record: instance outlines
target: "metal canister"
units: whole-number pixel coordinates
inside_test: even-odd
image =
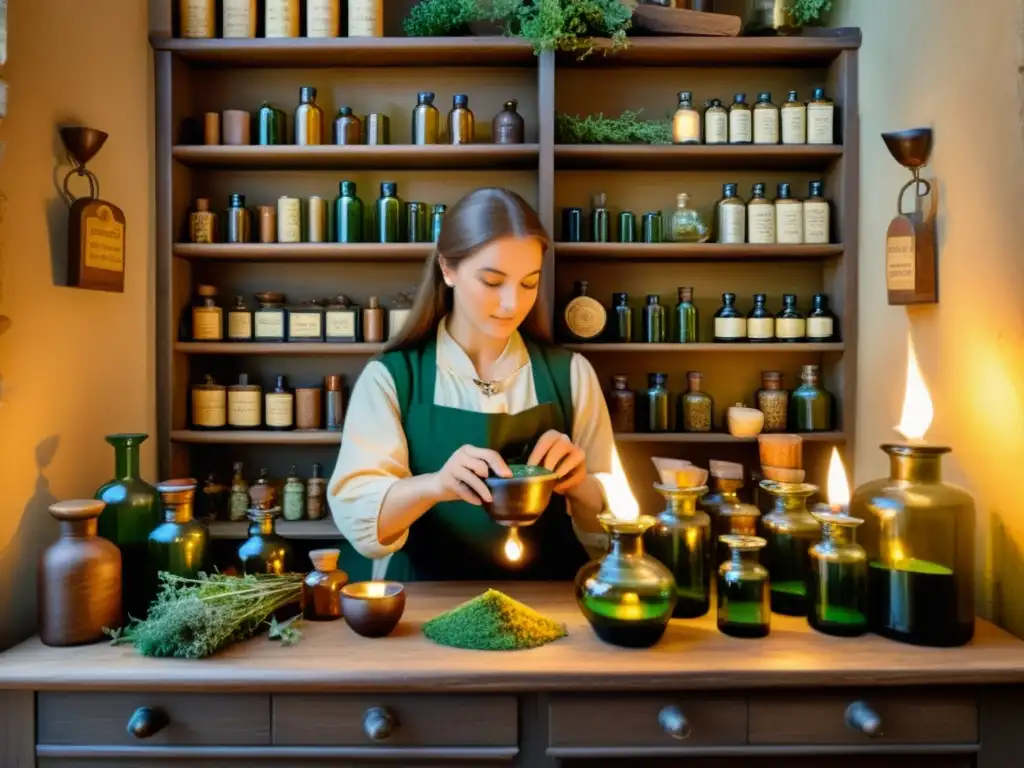
[[[649,212],[642,215],[642,234],[644,243],[662,243],[662,218],[660,212]]]
[[[431,240],[436,243],[439,239],[446,210],[446,206],[442,204],[433,205],[431,212]]]
[[[428,236],[429,236],[427,208],[427,204],[420,202],[408,202],[406,205],[406,225],[407,241],[411,243],[420,243],[429,242]]]
[[[298,198],[283,196],[278,199],[277,207],[278,219],[277,225],[278,235],[278,242],[285,243],[298,243],[302,241],[301,225],[302,221],[301,212],[301,204]]]
[[[317,196],[312,196],[307,200],[306,213],[306,242],[317,243],[327,242],[329,237],[329,222],[327,201]]]
[[[563,208],[562,213],[562,242],[581,242],[582,238],[582,227],[583,213],[581,208]]]
[[[251,242],[251,218],[250,211],[246,208],[244,195],[232,193],[229,197],[229,206],[226,213],[226,233],[225,242],[230,243],[244,243]]]
[[[259,241],[262,243],[273,243],[277,242],[277,211],[274,206],[266,205],[262,205],[258,207],[258,219]]]
[[[364,124],[367,145],[386,145],[390,144],[390,130],[389,119],[386,115],[379,113],[372,113],[366,116]]]
[[[624,211],[619,214],[618,221],[618,242],[623,243],[635,243],[637,239],[636,232],[636,222],[635,215],[629,211]]]
[[[265,102],[258,112],[258,144],[262,146],[283,145],[287,143],[286,128],[286,116],[285,112]]]

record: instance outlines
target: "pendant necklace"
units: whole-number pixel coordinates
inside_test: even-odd
[[[503,377],[490,381],[486,381],[473,377],[471,379],[485,397],[490,397],[498,394],[503,390],[502,384],[520,372],[528,363],[525,364]],[[445,364],[445,368],[451,373],[461,378],[465,377],[453,369],[449,366]]]

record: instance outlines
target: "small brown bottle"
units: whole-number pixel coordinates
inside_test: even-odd
[[[382,343],[384,340],[384,310],[380,305],[378,296],[370,296],[368,306],[363,309],[363,334],[365,343]]]
[[[350,106],[341,106],[334,122],[334,139],[336,145],[358,145],[363,143],[362,130],[362,124],[359,117],[354,115]]]
[[[608,395],[608,404],[613,432],[618,433],[631,433],[636,432],[636,399],[635,392],[628,388],[628,380],[626,375],[614,375],[612,379],[612,388]]]
[[[763,431],[767,433],[781,433],[787,430],[789,392],[782,388],[783,374],[777,371],[763,371],[762,376],[762,386],[756,393],[756,406],[764,415],[764,422]]]
[[[200,198],[195,201],[195,211],[190,214],[190,242],[206,244],[218,242],[219,236],[218,218],[216,213],[210,210],[210,199]]]
[[[492,127],[493,143],[498,144],[519,144],[524,143],[525,126],[524,119],[517,111],[518,102],[514,99],[504,102],[503,109],[493,118]]]
[[[468,105],[468,96],[464,94],[456,94],[453,98],[453,109],[449,112],[447,124],[449,143],[453,145],[468,144],[473,142],[475,131],[475,121],[474,116]]]

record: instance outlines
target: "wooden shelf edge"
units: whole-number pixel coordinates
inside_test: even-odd
[[[172,430],[171,437],[172,442],[191,444],[262,445],[335,445],[341,442],[341,432],[324,430],[303,430],[281,431],[259,430],[189,430]]]
[[[567,260],[599,259],[604,260],[732,260],[736,261],[751,260],[779,261],[798,260],[821,260],[844,255],[844,247],[840,244],[816,245],[777,245],[698,243],[621,243],[555,242],[554,246],[556,258]]]
[[[370,261],[421,262],[436,248],[433,243],[220,243],[209,244],[175,243],[172,251],[175,257],[191,260],[206,260],[280,262],[337,262]]]
[[[634,443],[756,443],[758,438],[739,438],[726,433],[717,432],[705,433],[615,433],[616,442]],[[841,443],[847,441],[846,433],[835,431],[811,433],[799,433],[805,442]]]
[[[376,355],[384,350],[385,344],[322,342],[301,343],[297,342],[266,343],[258,342],[176,342],[173,347],[175,352],[186,354],[255,355],[279,355],[283,356],[294,355],[319,356],[348,355]]]
[[[843,342],[831,343],[690,343],[596,343],[565,343],[561,345],[566,349],[582,353],[603,351],[622,353],[661,352],[732,352],[763,353],[823,353],[843,352],[844,346]]]
[[[554,157],[557,170],[705,170],[741,168],[749,170],[783,169],[794,170],[824,170],[832,163],[842,158],[844,149],[842,145],[717,145],[629,144],[554,144]]]
[[[309,146],[287,145],[266,146],[254,145],[175,145],[172,149],[172,158],[179,163],[192,167],[283,170],[324,169],[427,169],[450,170],[532,168],[537,164],[540,152],[539,143],[509,144],[477,143],[464,145],[417,145],[403,144],[381,145],[317,145]]]

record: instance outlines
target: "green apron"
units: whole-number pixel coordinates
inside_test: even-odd
[[[438,471],[463,444],[497,450],[509,463],[524,463],[541,435],[552,429],[571,435],[573,410],[570,377],[571,352],[527,342],[538,406],[514,415],[481,413],[434,405],[437,342],[432,339],[417,350],[389,352],[380,358],[395,382],[409,453],[410,470],[414,476]],[[412,525],[404,548],[391,557],[386,578],[404,581],[427,580],[572,580],[588,557],[576,537],[563,495],[554,494],[546,512],[532,525],[519,529],[526,550],[518,563],[510,564],[502,557],[507,530],[493,521],[483,508],[460,500],[436,505]]]

